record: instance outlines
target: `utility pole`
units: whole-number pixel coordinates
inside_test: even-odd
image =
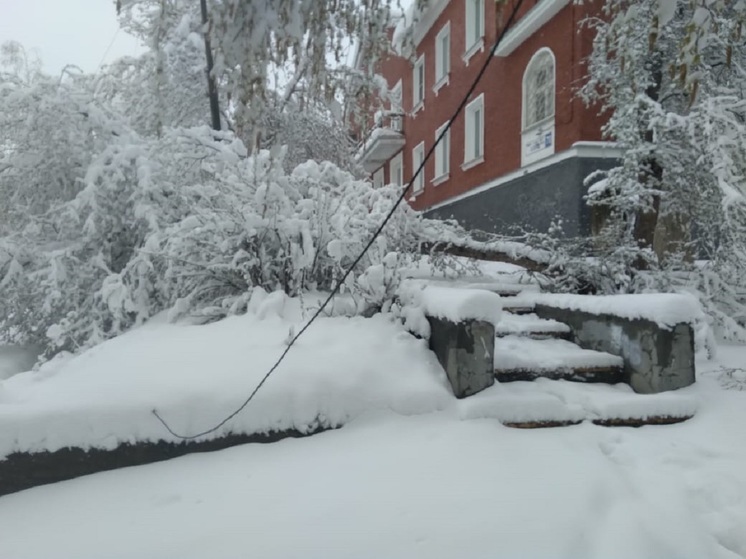
[[[213,65],[214,65],[209,35],[207,4],[207,0],[200,0],[201,14],[202,18],[206,60],[207,65],[206,70],[210,108],[212,124],[212,128],[217,131],[221,130],[219,103],[217,88],[213,72]]]

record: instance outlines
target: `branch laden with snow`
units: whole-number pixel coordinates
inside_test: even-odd
[[[606,18],[589,21],[597,32],[589,65],[590,79],[580,92],[583,97],[611,115],[604,132],[625,150],[622,162],[589,190],[587,198],[600,228],[593,247],[600,266],[613,275],[614,288],[625,291],[685,288],[671,278],[685,272],[689,289],[697,289],[721,335],[743,338],[744,281],[741,273],[746,237],[746,195],[744,146],[746,142],[746,106],[743,101],[746,88],[746,49],[740,40],[744,12],[743,3],[609,0],[604,5]],[[704,271],[713,269],[721,280],[719,296],[713,294],[707,284],[713,279]],[[694,266],[694,259],[707,259],[707,266]]]

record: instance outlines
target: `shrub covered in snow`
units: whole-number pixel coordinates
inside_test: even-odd
[[[167,130],[161,138],[143,139],[133,133],[121,137],[92,158],[83,178],[85,187],[71,200],[58,205],[46,214],[46,227],[33,233],[29,229],[15,245],[9,238],[3,240],[7,254],[1,262],[0,313],[6,317],[3,329],[17,341],[46,345],[52,353],[61,349],[74,350],[122,332],[164,310],[217,317],[245,311],[254,286],[295,295],[305,290],[329,290],[359,253],[397,200],[401,190],[394,187],[373,188],[370,181],[357,179],[330,163],[306,162],[288,174],[283,171],[281,159],[264,150],[249,157],[242,143],[229,133],[218,133],[205,128]],[[357,296],[360,310],[383,307],[395,297],[400,268],[418,254],[421,237],[436,228],[403,203],[342,290]]]

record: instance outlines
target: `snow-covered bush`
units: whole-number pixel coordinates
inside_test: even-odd
[[[357,148],[350,135],[349,123],[320,101],[306,101],[299,103],[294,99],[277,99],[273,101],[271,110],[266,112],[258,125],[257,144],[262,149],[284,148],[283,167],[289,173],[299,165],[309,160],[331,162],[342,169],[347,170],[362,176],[366,174],[355,160],[355,153]],[[247,138],[247,144],[254,138]]]
[[[400,191],[389,187],[374,189],[369,181],[356,179],[330,163],[306,162],[287,175],[283,171],[282,162],[267,152],[261,152],[215,172],[215,180],[208,189],[203,183],[183,187],[180,194],[190,200],[186,206],[198,209],[149,239],[148,260],[165,284],[158,290],[182,311],[198,310],[220,314],[241,312],[247,304],[251,286],[260,286],[269,291],[280,289],[292,296],[306,290],[328,290],[357,256],[395,202]],[[402,205],[377,243],[361,263],[359,274],[371,267],[360,282],[352,281],[342,289],[356,293],[371,304],[381,304],[381,289],[390,278],[376,276],[375,266],[392,265],[391,253],[416,255],[419,240],[418,231],[421,218],[406,205]]]
[[[161,138],[142,138],[133,133],[119,136],[91,160],[84,178],[84,187],[73,199],[55,206],[44,216],[48,226],[36,236],[27,235],[20,244],[4,238],[0,263],[0,313],[6,317],[4,328],[16,341],[39,343],[53,351],[77,349],[118,334],[164,310],[213,316],[244,312],[254,287],[296,295],[307,290],[329,290],[361,251],[401,193],[396,187],[373,188],[370,181],[357,179],[332,164],[309,161],[288,174],[283,170],[281,158],[264,151],[248,156],[242,143],[230,133],[220,133],[204,128],[166,130]],[[425,230],[429,236],[438,225],[426,221],[404,203],[343,288],[361,301],[360,309],[385,307],[395,296],[399,267],[419,254],[419,243]]]

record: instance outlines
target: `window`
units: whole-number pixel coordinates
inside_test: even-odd
[[[415,63],[413,71],[413,112],[416,112],[421,106],[424,101],[425,87],[425,59],[423,54]]]
[[[447,83],[450,70],[450,21],[441,30],[436,37],[435,68],[435,85],[433,89],[437,92],[438,89]]]
[[[521,146],[521,164],[524,166],[540,160],[555,153],[555,59],[551,50],[547,48],[542,48],[534,54],[527,66],[523,78],[522,123]]]
[[[554,56],[551,50],[544,48],[539,51],[533,56],[526,69],[523,80],[523,130],[528,129],[553,117],[555,110],[555,63]]]
[[[425,151],[424,142],[420,142],[412,151],[412,174],[414,175],[422,164],[425,156]],[[424,185],[425,168],[424,167],[413,183],[413,192],[415,195],[423,191]]]
[[[402,83],[400,79],[396,84],[390,91],[389,95],[390,109],[393,112],[400,112],[402,109]]]
[[[383,167],[376,171],[373,175],[373,188],[379,188],[384,186],[384,171]]]
[[[465,45],[467,54],[472,53],[478,49],[483,42],[481,40],[484,34],[484,0],[465,0],[466,9],[465,34]]]
[[[481,95],[467,105],[465,112],[465,152],[464,163],[467,167],[471,162],[475,164],[483,159],[484,151],[484,106],[483,95]]]
[[[402,83],[400,79],[389,93],[390,114],[389,123],[389,128],[395,131],[401,132],[403,128],[402,90]]]
[[[390,182],[398,186],[402,186],[404,184],[403,177],[403,161],[402,154],[401,152],[392,159],[389,165],[389,170]]]
[[[439,182],[439,179],[443,179],[448,176],[449,170],[450,148],[450,130],[448,130],[436,147],[435,152],[435,177],[432,182]],[[447,123],[438,128],[435,134],[435,140],[437,140],[447,125]]]

